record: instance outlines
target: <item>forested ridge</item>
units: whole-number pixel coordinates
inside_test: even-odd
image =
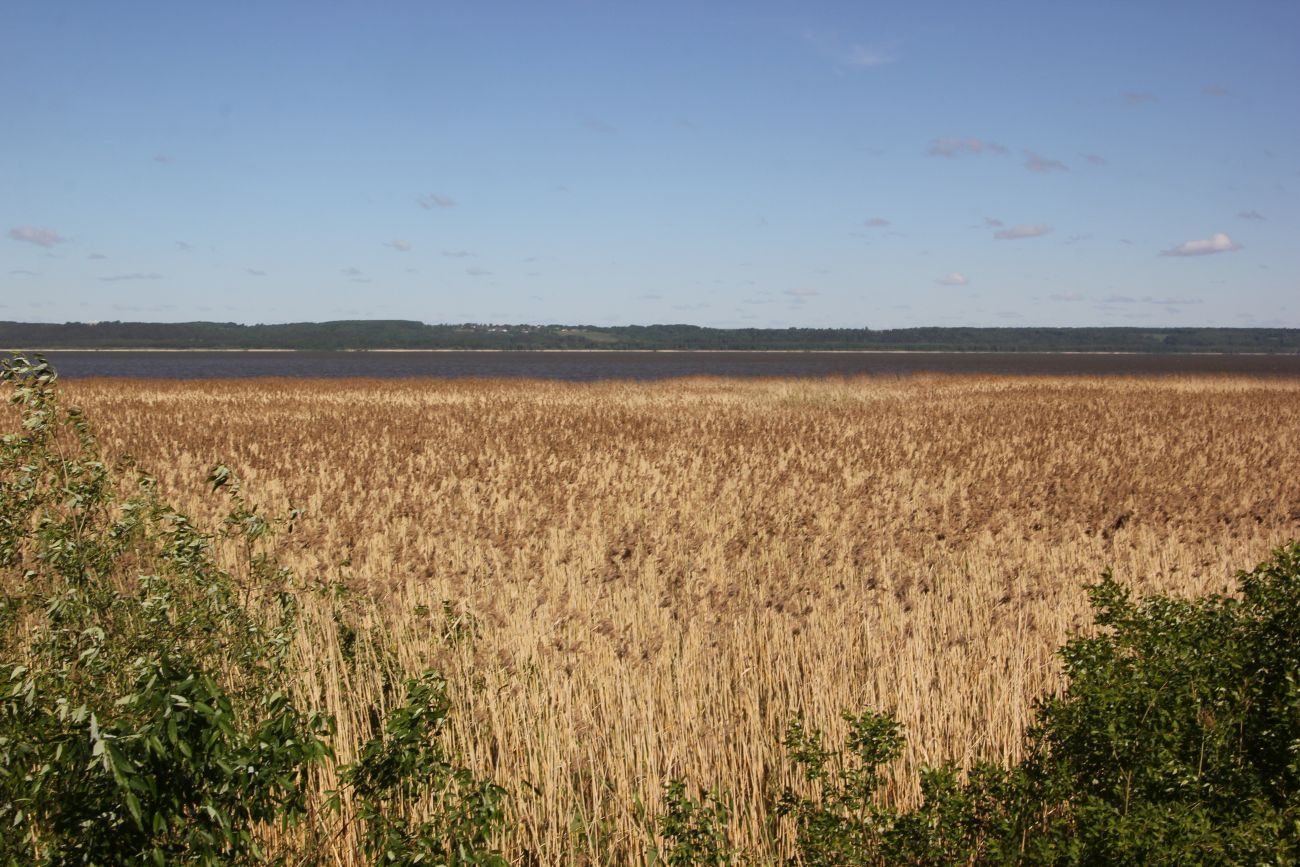
[[[1181,352],[1300,353],[1300,329],[1276,328],[1006,327],[925,327],[894,329],[842,328],[724,329],[677,324],[597,327],[581,325],[428,324],[407,320],[345,320],[341,321],[251,325],[211,322],[153,323],[115,321],[61,324],[0,322],[0,346],[33,349],[288,349],[300,350],[479,349],[778,350],[880,350],[1042,352]]]

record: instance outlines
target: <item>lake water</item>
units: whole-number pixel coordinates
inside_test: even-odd
[[[261,377],[438,377],[527,377],[573,381],[613,379],[653,380],[687,376],[784,377],[904,376],[921,372],[1041,375],[1173,375],[1228,374],[1264,377],[1300,377],[1300,355],[1147,355],[1125,354],[813,352],[641,352],[633,351],[555,352],[517,351],[493,352],[455,351],[437,352],[273,352],[51,351],[46,355],[64,377],[122,377],[189,379]]]

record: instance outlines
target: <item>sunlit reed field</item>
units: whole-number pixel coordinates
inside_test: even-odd
[[[797,380],[574,384],[527,381],[81,381],[68,384],[113,453],[133,453],[178,506],[199,516],[215,516],[223,504],[203,489],[208,467],[221,460],[241,475],[252,498],[271,508],[303,507],[307,515],[283,542],[285,561],[307,578],[346,583],[350,621],[311,607],[302,651],[303,689],[339,719],[344,753],[371,733],[369,720],[392,668],[441,667],[457,695],[454,738],[476,769],[497,779],[512,795],[514,822],[502,845],[517,864],[643,863],[664,780],[676,777],[723,790],[735,805],[730,835],[762,864],[787,851],[789,833],[770,808],[776,793],[793,781],[779,739],[795,714],[842,736],[841,711],[873,708],[895,712],[910,743],[887,796],[913,800],[917,766],[943,760],[1014,759],[1035,697],[1060,686],[1054,647],[1090,620],[1084,587],[1108,567],[1137,588],[1195,594],[1228,589],[1233,574],[1300,532],[1300,381],[1213,378],[1071,379],[916,376],[908,379]],[[369,629],[392,636],[398,659],[370,659],[354,650]],[[346,840],[339,840],[338,863],[354,863]]]

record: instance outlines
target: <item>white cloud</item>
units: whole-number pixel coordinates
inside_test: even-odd
[[[409,252],[411,249],[411,245],[409,241],[400,239],[396,239],[386,244],[398,252]]]
[[[64,243],[68,240],[63,237],[55,230],[48,228],[41,228],[29,226],[23,226],[10,229],[8,235],[11,239],[25,242],[48,248],[60,243]]]
[[[960,272],[955,271],[935,281],[942,285],[951,286],[964,286],[969,284],[969,280],[965,275]]]
[[[1203,303],[1203,299],[1191,297],[1166,297],[1162,298],[1151,296],[1144,296],[1141,300],[1146,303],[1157,305],[1169,306],[1174,305],[1180,306],[1195,305]]]
[[[1044,236],[1052,231],[1052,227],[1046,224],[1035,224],[1033,225],[1020,225],[999,231],[994,234],[994,239],[1007,240],[1014,240]]]
[[[617,127],[602,119],[590,116],[584,116],[582,119],[582,126],[589,131],[604,135],[612,135],[618,132]]]
[[[134,281],[137,280],[154,280],[161,279],[163,275],[153,272],[135,272],[131,273],[108,276],[99,278],[102,282]]]
[[[870,67],[884,65],[894,62],[896,58],[892,51],[861,45],[851,45],[842,61],[850,66],[859,67]]]
[[[437,207],[442,208],[448,208],[453,207],[457,204],[452,198],[436,193],[428,193],[430,194],[418,196],[416,200],[421,207],[427,210]]]
[[[941,137],[930,140],[927,153],[931,156],[937,156],[950,158],[962,155],[979,155],[985,153],[1000,155],[1005,155],[1009,151],[1004,145],[974,137],[963,138],[957,137]]]
[[[840,65],[855,68],[868,68],[890,64],[897,60],[897,52],[891,48],[859,43],[847,43],[836,35],[809,31],[805,31],[804,36],[805,40],[816,52]]]
[[[1053,171],[1068,171],[1068,167],[1058,160],[1048,158],[1029,150],[1025,150],[1025,167],[1030,171],[1038,173],[1047,173]]]
[[[1162,251],[1160,256],[1185,257],[1207,255],[1235,251],[1241,249],[1241,245],[1234,243],[1226,233],[1217,233],[1207,239],[1187,241],[1175,247]]]

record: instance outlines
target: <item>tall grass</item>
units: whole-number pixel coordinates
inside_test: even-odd
[[[475,769],[513,794],[515,827],[500,844],[516,860],[550,864],[645,863],[666,779],[684,777],[730,793],[729,839],[761,864],[790,853],[790,831],[771,810],[775,792],[794,785],[779,743],[789,719],[798,714],[836,739],[844,735],[843,709],[870,707],[892,712],[905,727],[909,745],[884,797],[905,805],[917,797],[914,768],[945,759],[1015,761],[1034,698],[1061,685],[1055,647],[1090,620],[1083,585],[1107,566],[1142,590],[1194,594],[1230,589],[1232,574],[1300,530],[1300,383],[1230,379],[1040,379],[916,377],[908,380],[726,381],[583,385],[496,381],[83,381],[69,387],[112,450],[132,452],[183,510],[214,517],[220,507],[201,487],[209,466],[224,460],[273,511],[292,504],[307,512],[283,556],[303,576],[341,587],[342,604],[307,597],[297,657],[306,690],[338,720],[340,761],[352,759],[397,673],[436,665],[454,685],[454,737]],[[338,864],[358,863],[347,839],[335,843]]]

